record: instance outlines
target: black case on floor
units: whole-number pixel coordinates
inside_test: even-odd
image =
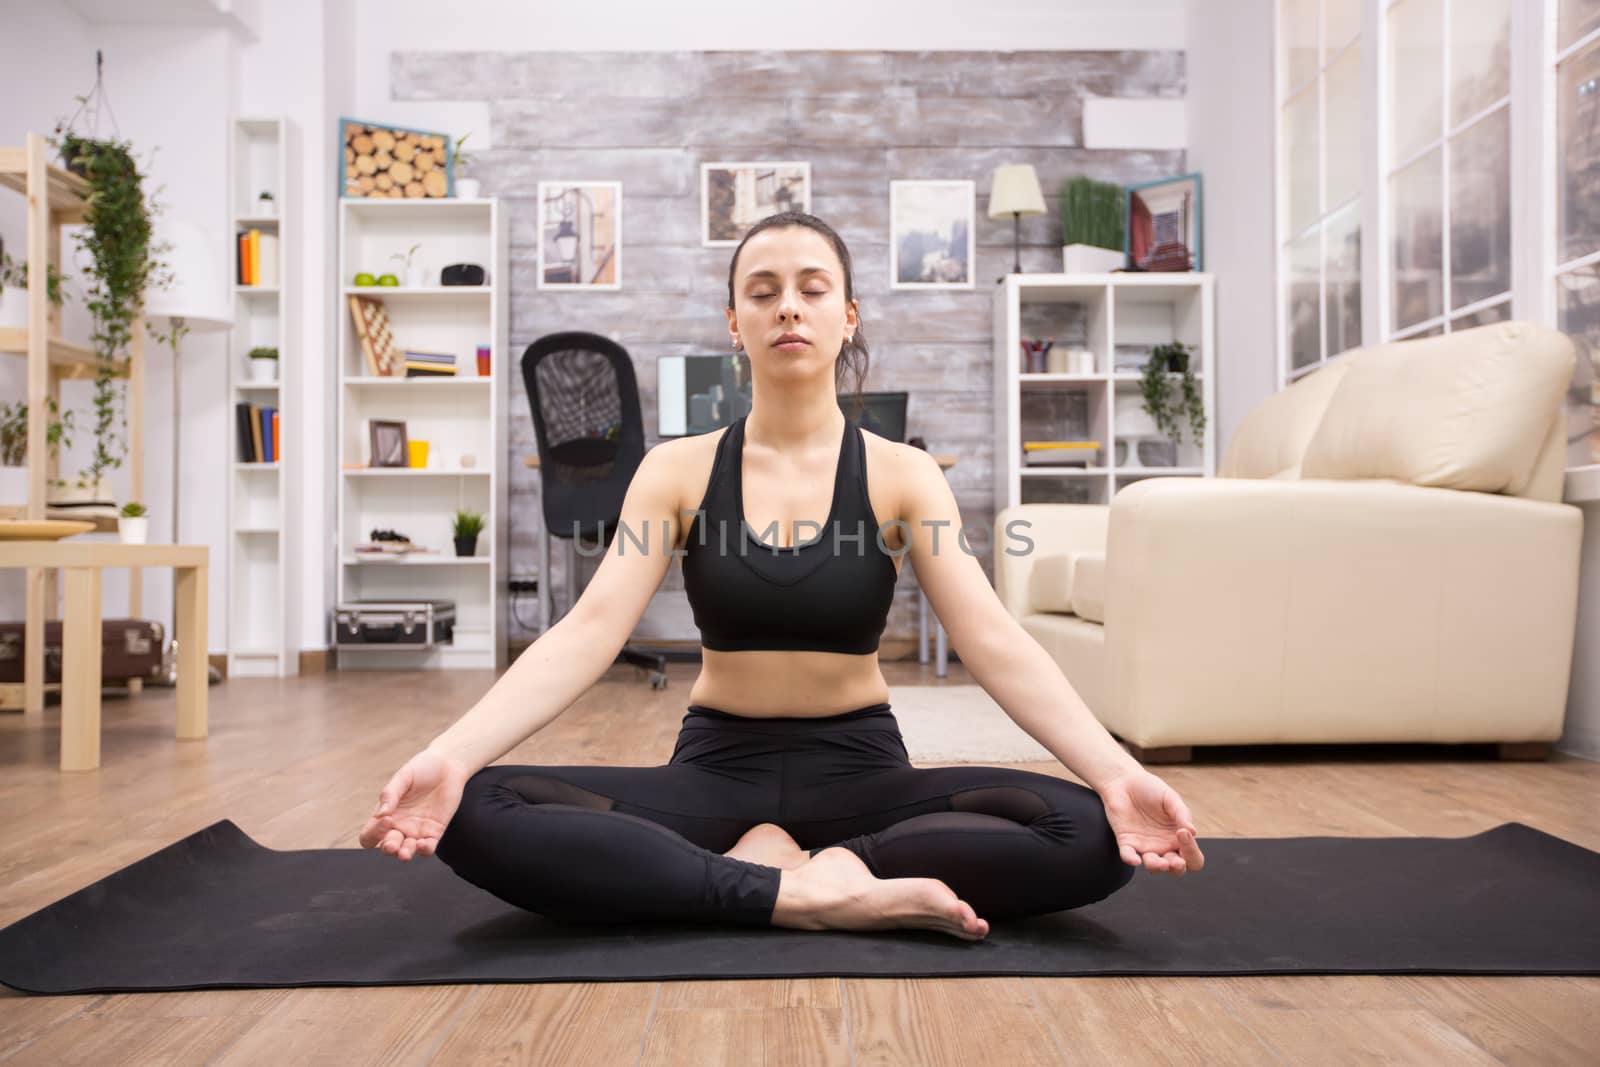
[[[350,649],[394,647],[412,649],[424,649],[452,643],[457,608],[454,600],[363,600],[340,603],[334,608],[334,647]]]

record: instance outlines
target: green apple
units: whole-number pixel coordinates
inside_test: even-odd
[[[366,272],[360,272],[355,275],[354,282],[354,286],[371,286],[376,284],[376,279],[373,274]]]
[[[397,287],[399,284],[399,280],[394,274],[386,273],[379,277],[376,284],[380,287]]]

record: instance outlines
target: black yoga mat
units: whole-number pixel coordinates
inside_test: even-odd
[[[993,922],[987,940],[969,943],[928,931],[820,932],[698,924],[585,925],[556,922],[514,907],[463,881],[433,856],[406,862],[361,849],[275,851],[258,844],[225,819],[0,930],[0,981],[19,990],[41,993],[85,993],[209,988],[839,976],[1390,974],[1600,974],[1600,854],[1516,822],[1460,839],[1321,837],[1205,840],[1206,868],[1181,879],[1140,871],[1125,889],[1094,905],[1030,919]]]

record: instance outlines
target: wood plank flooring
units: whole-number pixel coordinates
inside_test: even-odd
[[[7,1064],[508,1063],[613,1064],[813,1064],[1252,1063],[1590,1064],[1600,1048],[1600,978],[1308,977],[1126,978],[833,979],[286,989],[59,997],[28,997],[0,987],[0,1062]],[[173,692],[164,688],[104,701],[103,765],[96,773],[59,773],[59,708],[48,708],[42,729],[0,714],[0,925],[7,924],[223,817],[274,849],[350,847],[383,782],[408,756],[467,709],[493,679],[489,672],[341,673],[282,680],[234,679],[211,689],[211,737],[199,742],[175,742]],[[1600,850],[1600,764],[1560,755],[1541,763],[1500,763],[1473,749],[1423,745],[1201,749],[1193,764],[1153,768],[1185,797],[1205,839],[1239,836],[1462,836],[1515,820]],[[616,668],[561,717],[508,755],[508,762],[655,764],[669,757],[698,664],[673,663],[667,690],[653,693],[632,668]],[[884,664],[891,684],[973,684],[957,663],[943,682],[913,662]],[[1028,769],[1071,776],[1054,764],[1018,764]]]

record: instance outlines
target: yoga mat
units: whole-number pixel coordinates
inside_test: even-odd
[[[966,942],[928,931],[828,932],[691,924],[584,925],[555,922],[507,904],[459,878],[435,856],[402,862],[362,849],[278,851],[261,846],[224,819],[0,930],[0,982],[28,993],[86,993],[210,988],[840,976],[844,977],[1347,974],[1600,974],[1600,854],[1515,822],[1464,838],[1298,838],[1205,840],[1206,868],[1182,878],[1140,870],[1128,887],[1095,905],[1028,919],[995,921],[986,941]]]

